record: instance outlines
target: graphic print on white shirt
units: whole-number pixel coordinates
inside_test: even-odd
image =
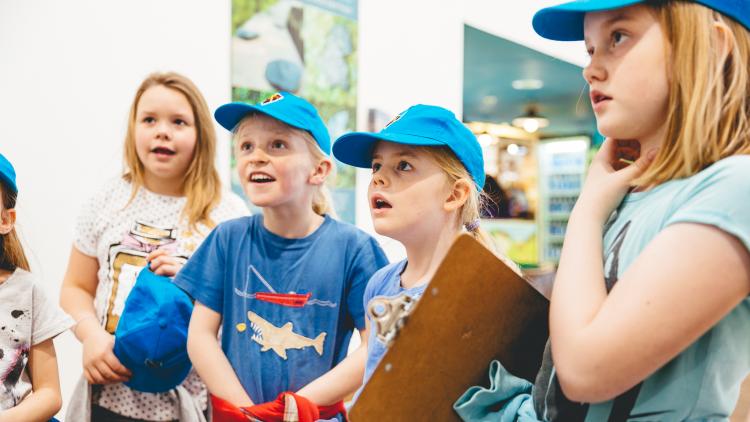
[[[28,392],[28,382],[19,385],[22,376],[26,376],[24,370],[28,361],[30,345],[30,337],[32,319],[31,310],[23,307],[10,310],[4,309],[0,312],[0,381],[1,399],[0,408],[5,409],[16,406]]]
[[[173,256],[176,252],[177,228],[160,227],[136,221],[131,229],[126,233],[121,242],[111,245],[109,251],[109,275],[112,281],[112,286],[106,304],[105,328],[110,334],[114,334],[118,324],[120,316],[124,308],[127,297],[134,286],[139,273],[147,264],[146,258],[150,252],[157,250],[166,250],[168,254]],[[184,262],[188,258],[178,256],[177,258]]]

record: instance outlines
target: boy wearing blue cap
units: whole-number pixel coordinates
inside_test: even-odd
[[[15,206],[18,193],[15,170],[8,160],[0,153],[0,421],[50,420],[59,410],[62,404],[57,363],[53,338],[72,326],[74,321],[59,309],[55,303],[49,300],[33,274],[29,272],[29,264],[14,227],[16,216]]]
[[[585,185],[570,219],[551,300],[550,319],[550,343],[533,390],[529,384],[514,393],[500,392],[494,397],[509,397],[506,402],[481,405],[486,392],[468,391],[456,406],[466,421],[487,418],[517,420],[584,421],[622,420],[697,421],[727,421],[736,404],[741,382],[750,370],[750,217],[746,200],[750,195],[750,6],[749,0],[658,1],[608,0],[581,0],[541,10],[534,17],[533,26],[540,35],[557,40],[584,40],[591,60],[583,71],[600,132],[608,137],[591,164]],[[621,162],[624,149],[639,149],[643,153],[634,165]],[[496,381],[511,385],[509,373],[499,373]],[[505,410],[492,415],[503,404]]]
[[[317,405],[333,405],[358,388],[362,368],[349,358],[332,371],[345,357],[353,328],[364,330],[363,290],[372,273],[387,263],[386,257],[374,239],[352,226],[333,219],[324,184],[332,166],[328,131],[313,106],[301,98],[282,91],[259,104],[232,103],[221,106],[215,112],[215,119],[233,134],[239,177],[247,197],[264,211],[260,215],[232,220],[217,226],[177,276],[175,282],[197,300],[188,334],[188,350],[194,365],[214,397],[214,418],[227,417],[216,412],[228,403],[261,420],[281,420],[281,414],[269,415],[268,409],[285,401],[286,392],[293,392],[299,408],[320,413]],[[222,331],[221,344],[215,340],[220,327]],[[344,408],[334,405],[332,417]]]
[[[474,135],[449,111],[438,106],[415,105],[398,115],[379,133],[351,133],[338,138],[333,147],[334,156],[340,161],[354,166],[372,169],[372,180],[368,187],[368,196],[374,227],[378,233],[399,241],[405,246],[407,258],[381,269],[368,282],[364,299],[367,305],[369,338],[364,383],[368,381],[387,349],[389,338],[389,326],[380,321],[389,321],[391,310],[420,298],[456,237],[465,230],[487,245],[491,244],[479,225],[480,194],[485,180],[484,163],[481,148]]]

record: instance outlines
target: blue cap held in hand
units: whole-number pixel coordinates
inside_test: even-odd
[[[241,102],[233,102],[221,106],[215,111],[214,116],[217,122],[223,127],[230,131],[234,130],[238,123],[250,113],[262,113],[293,127],[309,132],[315,140],[321,150],[328,156],[331,152],[331,142],[329,133],[323,121],[314,106],[307,101],[288,92],[279,92],[259,103],[254,105]]]
[[[136,282],[127,299],[115,333],[114,355],[133,373],[131,379],[124,383],[134,390],[153,393],[164,392],[175,388],[185,380],[192,366],[187,353],[187,341],[188,327],[193,308],[193,304],[188,294],[175,285],[170,278],[154,274],[147,266],[140,271]]]
[[[583,26],[585,13],[611,10],[646,2],[645,0],[577,0],[539,10],[534,16],[532,22],[535,31],[541,36],[549,39],[561,41],[576,41],[584,39]],[[735,20],[750,30],[750,0],[693,0],[697,3],[721,13]]]
[[[0,154],[0,181],[13,191],[14,193],[18,193],[18,190],[16,182],[16,174],[14,168],[8,159],[4,155]]]
[[[483,187],[485,178],[483,157],[481,148],[474,134],[448,110],[437,106],[419,104],[411,107],[398,115],[383,129],[379,133],[361,132],[355,132],[343,135],[337,139],[333,146],[333,153],[336,159],[344,163],[357,167],[370,168],[375,144],[381,140],[407,145],[418,146],[444,146],[449,148],[456,156],[468,171],[479,190]]]

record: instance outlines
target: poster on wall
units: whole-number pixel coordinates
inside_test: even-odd
[[[357,0],[232,0],[231,66],[232,100],[257,103],[279,91],[291,92],[308,100],[317,108],[329,130],[332,140],[356,127],[357,86]],[[335,161],[336,172],[328,181],[338,218],[353,223],[355,218],[355,169]],[[235,168],[236,162],[232,157],[232,190],[242,194]]]

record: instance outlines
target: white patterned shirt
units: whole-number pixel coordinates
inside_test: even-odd
[[[141,187],[130,203],[132,184],[119,177],[106,183],[104,187],[86,203],[76,224],[74,245],[81,252],[98,260],[98,283],[94,304],[100,323],[109,333],[114,334],[127,297],[134,285],[139,271],[145,266],[148,253],[157,248],[166,249],[171,255],[185,260],[190,257],[210,231],[210,227],[201,224],[196,228],[190,228],[186,220],[181,214],[186,203],[186,197],[159,195]],[[93,403],[125,417],[154,421],[169,421],[179,419],[179,410],[175,395],[170,392],[158,393],[138,392],[121,383],[94,387]],[[211,220],[216,224],[220,222],[249,214],[246,203],[236,195],[226,191],[221,193],[221,201],[210,213]],[[204,410],[207,405],[207,391],[196,372],[192,369],[182,386],[197,399]]]

